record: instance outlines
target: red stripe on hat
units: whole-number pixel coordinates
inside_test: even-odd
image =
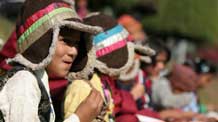
[[[70,6],[68,4],[64,3],[53,3],[49,5],[43,9],[40,10],[35,13],[31,16],[25,21],[24,25],[21,25],[19,28],[18,35],[22,35],[30,26],[42,17],[47,14],[56,9],[61,7],[65,7],[70,8]]]
[[[129,42],[133,42],[134,41],[133,36],[129,34],[128,38],[127,36],[127,41]]]
[[[112,52],[123,47],[127,44],[126,39],[124,40],[118,41],[118,42],[111,45],[107,47],[101,49],[97,51],[96,52],[96,56],[99,57],[103,56]]]

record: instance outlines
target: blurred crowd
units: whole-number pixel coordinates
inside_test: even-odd
[[[86,74],[89,78],[91,86],[90,88],[83,83],[79,84],[77,80],[69,82],[65,78],[49,77],[49,84],[51,97],[56,115],[56,121],[60,121],[68,117],[77,110],[78,106],[87,95],[86,90],[97,86],[96,90],[104,88],[102,93],[105,98],[107,108],[106,112],[109,119],[105,119],[104,115],[102,119],[98,119],[98,121],[117,122],[202,122],[218,122],[218,105],[214,104],[205,104],[200,99],[199,91],[210,85],[211,82],[217,81],[217,64],[198,54],[193,43],[183,39],[178,39],[169,37],[151,36],[145,32],[142,24],[138,18],[130,14],[123,13],[121,16],[116,17],[112,17],[106,14],[102,14],[99,18],[92,19],[92,16],[96,16],[99,14],[91,12],[87,7],[88,5],[88,0],[76,0],[76,10],[79,16],[88,24],[95,26],[102,26],[109,34],[114,32],[108,29],[112,25],[120,25],[128,31],[129,35],[127,39],[128,43],[134,44],[135,48],[132,55],[129,50],[129,49],[100,53],[103,46],[111,44],[115,37],[111,37],[108,43],[100,45],[98,41],[100,38],[94,37],[97,41],[92,43],[97,45],[97,52],[96,50],[97,59],[105,63],[107,67],[100,67],[101,63],[98,63],[99,67],[98,66],[94,72],[99,75],[95,78],[95,73],[90,79],[90,74]],[[12,28],[13,32],[7,41],[0,39],[0,76],[13,67],[6,63],[6,59],[14,57],[18,52],[16,44],[17,38],[16,32]],[[10,16],[20,16],[16,12],[24,1],[25,0],[9,1],[0,1],[1,12],[5,12],[2,16],[11,19]],[[124,71],[118,70],[122,63],[127,64],[125,58],[132,58],[133,62],[127,65],[130,67]],[[102,56],[103,55],[110,55],[110,54],[115,56]],[[8,8],[13,7],[15,10]],[[79,95],[78,91],[82,91]],[[78,96],[74,95],[78,92]],[[84,60],[80,58],[81,62]],[[107,72],[108,68],[111,70]]]

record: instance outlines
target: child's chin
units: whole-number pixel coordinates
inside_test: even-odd
[[[61,72],[56,75],[61,78],[65,78],[67,76],[68,72],[64,71],[66,72]]]

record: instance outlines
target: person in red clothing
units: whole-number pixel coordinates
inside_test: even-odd
[[[5,44],[0,52],[0,69],[3,70],[7,70],[11,69],[11,66],[6,63],[6,59],[9,58],[11,58],[15,56],[17,52],[16,50],[16,46],[17,36],[15,30],[11,35],[7,42]]]
[[[99,33],[93,37],[95,47],[97,48],[96,54],[97,58],[96,67],[96,71],[100,77],[102,82],[103,86],[109,87],[110,93],[111,93],[114,105],[113,113],[116,122],[139,122],[138,118],[137,118],[136,114],[151,115],[150,111],[148,111],[141,113],[138,111],[136,103],[132,95],[127,91],[118,88],[116,83],[119,76],[123,73],[130,69],[133,64],[135,53],[133,52],[140,52],[145,55],[149,56],[154,54],[154,51],[148,47],[143,47],[135,45],[132,41],[134,41],[130,37],[129,33],[123,26],[118,24],[117,20],[107,15],[99,13],[95,13],[84,19],[85,23],[95,26],[99,26],[103,28],[105,32]],[[99,20],[105,20],[103,21],[97,21]]]

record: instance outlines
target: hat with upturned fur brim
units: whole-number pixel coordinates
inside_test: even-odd
[[[17,37],[17,50],[18,54],[13,58],[8,60],[9,63],[18,63],[23,65],[33,70],[37,70],[45,68],[50,62],[55,52],[56,44],[58,40],[58,36],[62,33],[67,34],[71,34],[76,31],[92,34],[96,34],[97,33],[102,32],[102,28],[96,26],[92,26],[84,24],[77,14],[74,8],[74,0],[26,0],[23,7],[17,23],[16,29]],[[88,61],[88,54],[89,50],[87,44],[90,44],[92,42],[87,42],[84,40],[80,40],[79,44],[78,55],[74,62],[70,71],[73,72],[78,72],[82,71],[85,67]]]

